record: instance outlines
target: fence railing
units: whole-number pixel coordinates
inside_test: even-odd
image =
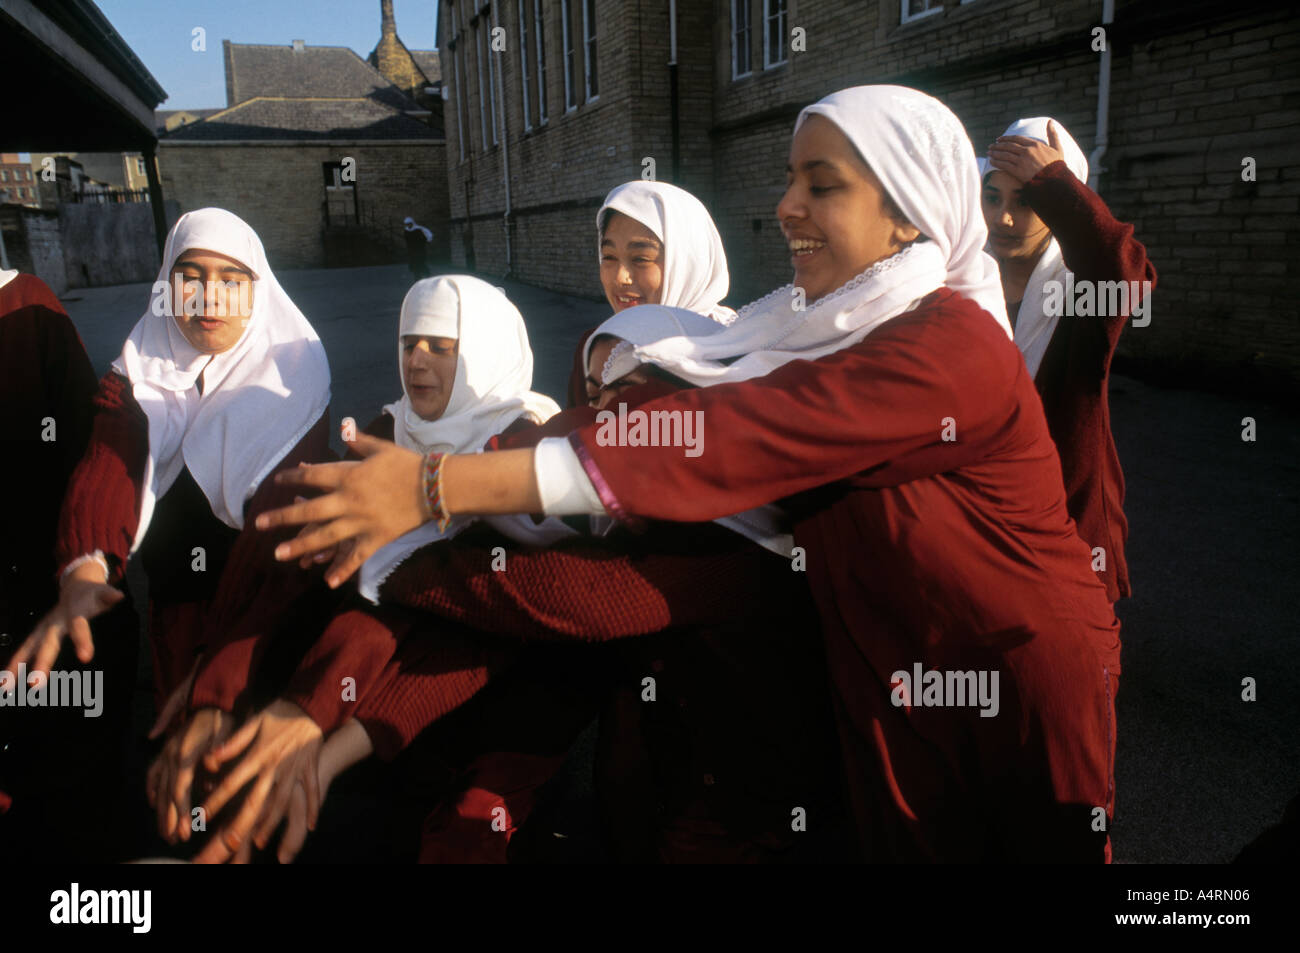
[[[111,204],[146,203],[150,201],[148,189],[129,190],[125,189],[119,190],[115,189],[108,191],[98,191],[72,192],[71,201],[75,203],[90,204]]]

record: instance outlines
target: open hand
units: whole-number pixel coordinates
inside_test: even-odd
[[[41,620],[6,664],[5,670],[16,673],[18,664],[32,662],[28,677],[38,672],[47,674],[58,657],[64,636],[70,636],[80,661],[86,664],[93,659],[94,649],[89,622],[125,598],[123,591],[107,584],[102,566],[92,562],[77,567],[61,580],[59,601]]]
[[[239,761],[203,803],[208,817],[215,817],[250,781],[254,782],[234,819],[217,831],[194,860],[200,863],[244,862],[250,857],[252,844],[263,850],[294,799],[296,790],[301,785],[303,817],[307,829],[314,829],[321,799],[318,778],[318,759],[324,737],[319,727],[301,708],[288,701],[277,700],[251,719],[222,744],[207,753],[204,766],[215,772],[221,765],[238,757]]]
[[[317,528],[278,545],[275,559],[285,561],[303,558],[352,539],[352,546],[340,546],[325,578],[334,589],[345,582],[377,549],[421,525],[426,519],[422,474],[422,455],[365,434],[357,434],[351,446],[366,459],[362,461],[299,466],[276,475],[277,483],[312,487],[326,491],[322,496],[259,515],[255,526],[260,530],[299,524],[319,524]]]

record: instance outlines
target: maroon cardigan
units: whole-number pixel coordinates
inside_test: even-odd
[[[1080,536],[1092,547],[1105,547],[1105,570],[1098,573],[1112,602],[1131,593],[1125,551],[1127,524],[1123,510],[1124,480],[1111,430],[1108,391],[1110,367],[1119,336],[1130,317],[1129,311],[1108,317],[1061,317],[1035,377],[1051,436],[1058,447],[1070,516],[1075,520]],[[1142,244],[1133,238],[1133,226],[1116,220],[1100,197],[1071,174],[1063,161],[1053,162],[1024,185],[1023,198],[1051,230],[1076,281],[1156,282],[1156,273]]]
[[[169,642],[169,651],[154,660],[169,659],[167,672],[155,672],[155,688],[164,695],[188,669],[196,652],[203,650],[205,659],[194,688],[194,704],[232,708],[246,680],[244,674],[256,667],[254,634],[271,626],[292,603],[314,588],[324,588],[318,576],[303,573],[294,565],[277,564],[272,554],[278,542],[293,535],[292,531],[260,533],[251,524],[258,513],[292,503],[296,489],[277,486],[269,473],[245,507],[246,528],[232,537],[225,552],[207,552],[208,567],[215,577],[196,604],[190,593],[173,601],[156,589],[151,577],[151,603],[162,597],[170,610],[159,621],[183,624],[189,631],[151,631],[151,639]],[[69,481],[56,538],[55,561],[60,570],[80,555],[101,550],[110,566],[109,583],[122,586],[126,562],[138,523],[148,443],[147,421],[125,378],[111,371],[104,375],[94,399],[95,415],[90,443]],[[305,462],[322,462],[334,458],[328,447],[329,424],[327,412],[277,465],[274,472]],[[183,518],[205,524],[217,519],[201,505],[186,512]],[[189,478],[183,474],[173,489],[181,488]]]

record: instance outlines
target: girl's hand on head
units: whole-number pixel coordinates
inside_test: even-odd
[[[325,577],[332,588],[341,585],[379,548],[422,524],[426,520],[422,472],[423,458],[417,453],[364,434],[357,434],[351,447],[366,458],[362,461],[303,466],[277,474],[276,483],[315,487],[326,492],[320,497],[259,515],[255,523],[259,530],[299,524],[319,524],[319,528],[283,543],[276,549],[276,560],[287,561],[309,556],[350,540],[351,547],[339,547]]]
[[[94,649],[89,622],[125,598],[122,591],[108,584],[102,566],[94,562],[87,562],[68,573],[61,581],[59,601],[41,620],[8,661],[4,669],[16,675],[18,665],[25,662],[30,663],[29,677],[39,672],[47,676],[58,655],[65,636],[70,636],[80,661],[86,664],[93,659]]]
[[[1048,165],[1065,159],[1059,136],[1054,122],[1048,122],[1048,143],[1024,136],[1001,136],[989,147],[987,155],[992,167],[1008,174],[1023,183],[1030,180]]]
[[[254,782],[234,819],[216,832],[195,859],[198,863],[246,862],[254,844],[263,849],[290,806],[296,784],[301,784],[305,794],[306,828],[314,828],[319,808],[318,759],[324,736],[313,720],[298,706],[281,698],[253,717],[225,742],[207,753],[204,766],[215,772],[223,763],[239,758],[233,768],[206,799],[203,806],[210,818],[216,815],[250,782]]]

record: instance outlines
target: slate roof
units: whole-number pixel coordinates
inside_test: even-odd
[[[408,50],[417,67],[421,70],[432,86],[441,82],[441,73],[439,55],[437,50]]]
[[[363,98],[383,102],[399,110],[418,108],[407,97],[369,64],[349,48],[308,46],[296,51],[291,45],[269,45],[239,44],[223,41],[228,108],[258,97],[282,97]]]
[[[397,139],[441,141],[445,136],[442,127],[421,120],[429,115],[351,49],[343,47],[303,47],[238,44],[223,40],[228,107],[177,129],[162,137],[170,141],[278,140]],[[409,111],[424,113],[419,119],[405,114]]]
[[[201,121],[182,126],[163,138],[168,141],[275,140],[394,139],[441,141],[442,131],[416,119],[378,99],[354,98],[308,98],[258,97],[217,113]]]
[[[165,110],[159,109],[154,111],[154,120],[156,129],[160,133],[164,133],[167,121],[173,116],[180,113],[189,113],[198,119],[202,119],[222,111],[219,107],[217,108],[185,109],[169,109]]]

